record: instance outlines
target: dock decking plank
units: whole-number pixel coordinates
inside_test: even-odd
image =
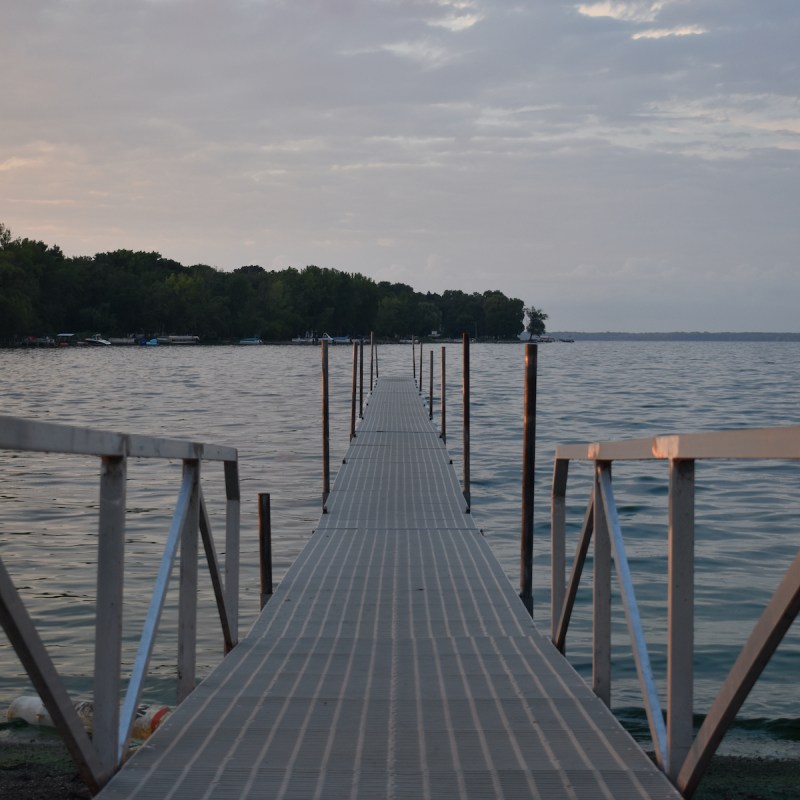
[[[381,378],[334,486],[318,527],[249,634],[177,710],[102,791],[102,800],[173,798],[352,798],[546,798],[678,798],[675,790],[545,637],[539,634],[466,507],[452,466],[411,382]]]

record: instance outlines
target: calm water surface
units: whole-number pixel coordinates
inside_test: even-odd
[[[317,347],[267,346],[259,347],[122,348],[0,351],[1,413],[54,422],[231,445],[239,450],[242,497],[242,632],[246,631],[258,612],[257,493],[271,492],[275,572],[278,582],[311,533],[319,517],[321,490],[320,355]],[[534,585],[536,622],[546,631],[549,625],[549,488],[555,444],[695,431],[800,423],[800,347],[792,343],[578,342],[539,347],[536,515]],[[697,464],[696,709],[704,712],[757,618],[797,550],[799,468],[792,464],[722,462]],[[92,670],[98,459],[0,452],[0,552],[72,692],[89,695]],[[518,581],[524,347],[520,345],[472,345],[472,511],[512,581]],[[663,684],[666,660],[666,463],[614,465],[615,492],[654,667]],[[180,464],[140,460],[129,465],[125,603],[125,664],[131,663],[180,483]],[[726,745],[750,750],[765,738],[796,754],[800,733],[800,633],[795,623],[742,710],[742,722]],[[630,726],[644,721],[620,602],[615,601],[613,704]],[[334,472],[348,445],[351,348],[330,349],[332,389],[331,465]],[[171,702],[174,697],[175,591],[171,592],[145,695],[152,702]],[[461,473],[461,348],[447,345],[448,446]],[[589,570],[567,645],[572,664],[589,674]],[[208,587],[201,596],[200,673],[206,673],[220,658],[221,641]],[[0,709],[31,687],[5,639],[0,640]],[[577,537],[590,489],[590,468],[578,464],[570,471],[570,536]],[[211,466],[202,481],[218,542],[224,535],[222,468]],[[412,373],[411,346],[383,346],[378,353],[381,375]],[[439,351],[437,345],[434,409],[439,419]],[[430,363],[425,352],[425,388]]]

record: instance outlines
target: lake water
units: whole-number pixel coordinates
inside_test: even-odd
[[[242,633],[258,615],[257,493],[271,493],[275,579],[279,581],[308,538],[321,514],[320,349],[300,346],[226,347],[88,348],[57,350],[0,350],[1,413],[48,421],[235,446],[239,450],[242,499]],[[787,343],[655,342],[579,342],[539,346],[534,587],[535,621],[549,631],[549,492],[555,445],[667,433],[797,424],[800,416],[800,346]],[[796,463],[699,463],[697,467],[696,580],[696,711],[705,712],[756,619],[797,551],[800,469]],[[73,694],[87,696],[91,693],[98,472],[98,459],[0,452],[0,552]],[[474,516],[515,586],[518,582],[524,345],[476,345],[471,346],[471,485]],[[663,690],[666,652],[666,463],[615,464],[614,486],[653,664]],[[130,665],[180,483],[180,464],[146,460],[129,465],[126,567],[124,663]],[[740,722],[724,744],[727,752],[800,753],[800,625],[795,623],[740,713]],[[645,725],[621,605],[616,599],[612,705],[637,734]],[[348,446],[352,349],[331,347],[331,462],[333,475]],[[148,702],[174,702],[175,590],[170,595],[145,694]],[[447,345],[448,445],[461,475],[461,346]],[[590,575],[587,571],[567,645],[571,662],[585,675],[590,670]],[[201,598],[199,670],[203,675],[219,660],[222,642],[205,582]],[[576,463],[570,473],[568,557],[572,552],[590,490],[590,466]],[[31,688],[11,647],[0,636],[0,709]],[[218,543],[224,538],[222,467],[208,467],[202,482]],[[393,345],[379,348],[380,375],[412,373],[412,347]],[[434,418],[439,421],[439,346],[435,346]],[[426,349],[424,386],[427,392],[429,363]]]

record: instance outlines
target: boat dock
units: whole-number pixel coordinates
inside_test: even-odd
[[[445,447],[411,379],[380,378],[336,480],[317,528],[249,633],[97,795],[104,800],[160,798],[337,798],[547,798],[679,798],[675,789],[533,622],[470,514]]]

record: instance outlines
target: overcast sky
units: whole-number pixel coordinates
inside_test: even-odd
[[[226,270],[253,263],[271,270],[315,264],[408,284],[421,291],[498,289],[547,311],[550,330],[800,330],[800,2],[796,0],[688,0],[569,2],[558,0],[17,0],[3,0],[0,21],[0,218],[16,236],[40,239],[77,256],[121,248],[154,251],[187,265],[205,263]]]

